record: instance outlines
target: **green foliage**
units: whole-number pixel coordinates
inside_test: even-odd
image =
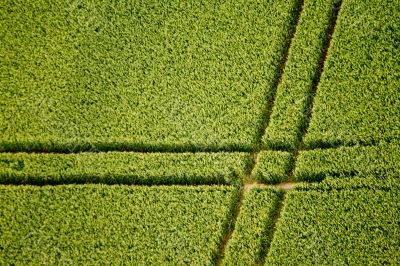
[[[308,106],[311,104],[313,87],[318,75],[320,65],[319,65],[328,36],[327,35],[334,13],[334,0],[305,0],[302,13],[293,38],[281,82],[278,87],[275,103],[273,108],[269,125],[263,138],[263,141],[266,146],[277,149],[293,150],[297,147],[308,119],[306,114]]]
[[[399,62],[400,46],[400,3],[396,0],[383,1],[378,0],[364,1],[348,0],[343,3],[339,16],[326,64],[316,96],[313,113],[308,133],[305,138],[305,143],[308,148],[325,147],[334,147],[343,145],[372,144],[398,141],[400,124],[400,66]]]
[[[287,180],[288,176],[292,163],[292,156],[290,153],[277,151],[260,151],[258,159],[254,168],[254,178],[258,181],[270,183],[278,183]]]
[[[143,149],[168,150],[251,149],[258,145],[265,103],[270,100],[290,29],[300,0],[269,0],[260,2],[247,0],[207,1],[152,0],[146,1],[73,1],[5,0],[0,15],[2,26],[0,30],[0,74],[0,151],[63,151],[92,149],[109,150]]]
[[[332,190],[353,189],[372,189],[383,190],[388,191],[393,189],[400,190],[400,179],[391,177],[387,177],[383,179],[371,176],[363,177],[358,176],[354,176],[350,177],[349,176],[345,176],[339,179],[331,176],[327,176],[324,180],[318,183],[303,183],[296,186],[295,189],[304,191],[313,190],[328,191]]]
[[[318,190],[300,191],[291,191],[287,194],[282,216],[278,222],[276,231],[269,252],[266,265],[397,265],[400,260],[399,248],[400,244],[399,218],[400,214],[400,192],[398,188],[390,190],[381,190],[377,188],[368,188],[353,189],[349,187],[346,189],[322,191]]]
[[[49,264],[77,264],[184,265],[211,265],[215,259],[216,253],[232,212],[234,203],[238,199],[235,188],[218,186],[210,187],[151,187],[84,185],[38,187],[26,186],[0,186],[0,230],[0,264],[30,265]]]
[[[309,181],[318,181],[323,179],[328,175],[337,177],[346,176],[372,176],[380,178],[395,177],[400,177],[400,170],[399,166],[400,154],[400,145],[384,145],[364,147],[345,147],[334,149],[319,149],[308,151],[301,151],[296,164],[295,175],[296,180]]]
[[[0,12],[0,200],[0,264],[33,265],[47,264],[202,265],[214,264],[237,206],[242,176],[247,176],[251,163],[249,152],[260,152],[251,176],[257,181],[271,183],[286,182],[296,156],[287,152],[262,150],[259,143],[264,126],[268,103],[272,103],[278,79],[283,70],[270,119],[261,143],[272,150],[296,151],[306,127],[332,20],[339,0],[276,0],[254,1],[180,0],[117,1],[3,0]],[[337,149],[301,150],[296,162],[295,179],[303,181],[323,181],[318,184],[302,184],[288,192],[273,240],[271,234],[275,212],[284,192],[271,188],[257,188],[244,192],[243,204],[222,262],[226,265],[261,264],[266,246],[272,241],[266,261],[267,265],[331,265],[396,264],[400,259],[400,169],[400,63],[400,4],[397,0],[370,1],[344,0],[315,97],[312,118],[304,140],[305,149],[332,147]],[[284,70],[280,69],[302,1],[303,9],[293,38]],[[127,186],[121,184],[154,185],[149,187]],[[230,185],[226,186],[173,186],[178,185]],[[28,151],[61,153],[23,153]]]
[[[271,221],[277,207],[279,198],[282,196],[281,192],[275,189],[269,188],[255,188],[245,193],[243,203],[235,227],[233,234],[228,244],[226,254],[223,261],[223,265],[253,265],[259,263],[262,252],[265,252],[265,245],[271,241],[267,232],[272,226]]]
[[[0,183],[27,184],[50,184],[83,183],[130,184],[235,184],[240,182],[238,176],[243,176],[250,161],[249,155],[245,153],[143,153],[121,152],[109,152],[105,153],[52,154],[0,153]]]

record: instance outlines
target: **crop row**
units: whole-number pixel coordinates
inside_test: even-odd
[[[252,178],[256,181],[270,183],[277,183],[289,180],[288,179],[288,175],[293,163],[291,154],[287,152],[273,151],[261,151],[258,156],[253,172],[253,176]]]
[[[307,109],[310,104],[313,97],[312,93],[319,74],[320,61],[323,55],[324,47],[328,38],[328,30],[331,26],[335,11],[334,6],[335,0],[322,1],[318,0],[305,0],[303,6],[301,16],[296,28],[296,32],[292,41],[282,79],[278,87],[275,103],[272,112],[269,125],[263,138],[263,141],[266,146],[277,149],[293,150],[297,147],[307,123]]]
[[[389,176],[387,177],[363,176],[343,176],[339,179],[333,176],[327,176],[322,182],[306,183],[300,183],[294,188],[298,191],[307,191],[314,190],[312,191],[350,190],[364,189],[375,190],[373,189],[386,191],[393,190],[400,190],[400,182],[398,178]]]
[[[236,184],[245,173],[250,162],[250,156],[245,153],[144,153],[122,152],[108,152],[106,153],[49,154],[0,153],[0,183],[7,184],[41,184],[92,183],[121,184]]]
[[[39,185],[52,184],[87,183],[124,184],[140,184],[144,185],[167,184],[239,184],[248,173],[251,163],[250,155],[246,153],[160,153],[104,152],[93,153],[88,152],[72,154],[32,153],[0,153],[0,184],[35,184]],[[328,176],[338,177],[349,176],[371,176],[379,178],[399,177],[400,173],[398,165],[400,147],[396,144],[362,147],[344,147],[336,149],[321,149],[301,151],[297,159],[293,177],[298,181],[319,181]],[[256,181],[270,183],[277,183],[287,181],[294,162],[290,153],[277,151],[260,151],[251,176],[246,177],[246,181]]]
[[[398,59],[400,51],[399,40],[400,10],[399,2],[395,0],[381,1],[377,0],[365,1],[344,0],[339,15],[325,67],[315,98],[315,102],[309,129],[304,141],[307,148],[326,147],[334,147],[346,145],[374,145],[386,142],[398,142],[399,138],[400,118],[400,65]]]
[[[272,241],[271,237],[268,233],[272,226],[272,219],[277,210],[278,202],[282,196],[282,192],[278,190],[270,188],[254,188],[244,194],[243,204],[236,222],[234,231],[228,245],[225,256],[223,261],[223,265],[259,265],[262,261],[262,254],[264,254],[266,250],[266,246]]]
[[[398,181],[396,187],[381,189],[376,184],[376,180],[372,182],[370,188],[363,178],[355,183],[353,179],[350,184],[333,182],[331,188],[329,184],[325,184],[319,189],[311,188],[307,190],[295,190],[287,193],[281,217],[278,222],[276,231],[266,261],[266,265],[292,265],[300,263],[306,265],[396,265],[400,259],[399,247],[400,243],[399,219],[400,215],[400,189]],[[358,186],[364,182],[364,187]]]
[[[27,186],[0,186],[0,229],[0,264],[15,264],[28,265],[51,264],[123,264],[146,265],[152,264],[163,265],[204,265],[214,263],[218,249],[232,213],[234,204],[237,200],[237,191],[231,187],[214,186],[210,187],[147,187],[91,185],[64,185],[39,187]]]
[[[329,178],[318,184],[307,184],[301,185],[286,193],[278,222],[274,225],[277,202],[282,199],[279,191],[271,188],[257,188],[245,193],[245,198],[231,239],[228,245],[225,260],[225,265],[250,265],[259,264],[265,260],[265,265],[296,265],[300,263],[306,265],[357,265],[361,264],[384,265],[396,265],[400,258],[398,247],[400,243],[400,235],[398,219],[400,215],[400,183],[394,178],[381,179],[371,178],[348,177],[343,179]],[[272,226],[276,228],[272,240],[270,234]]]
[[[295,178],[300,181],[318,181],[323,179],[327,176],[343,177],[344,176],[371,176],[379,178],[400,177],[399,161],[400,159],[400,145],[394,144],[389,145],[383,145],[363,147],[345,147],[334,149],[319,149],[300,152],[296,163],[295,174]]]
[[[158,1],[132,2],[126,0],[113,3],[90,0],[83,3],[53,0],[45,2],[36,1],[6,0],[0,17],[2,21],[0,51],[2,58],[0,65],[0,151],[47,151],[114,150],[169,151],[173,150],[204,151],[210,150],[249,151],[258,148],[261,132],[267,116],[266,103],[272,101],[284,54],[288,47],[289,40],[302,0],[253,2],[245,0],[221,2],[216,0],[182,2],[176,0],[160,5]],[[398,141],[400,122],[399,67],[397,56],[400,52],[398,28],[400,21],[398,5],[396,0],[362,2],[343,0],[332,42],[317,91],[310,127],[303,143],[309,148],[330,147]],[[262,143],[270,148],[292,150],[297,146],[309,118],[307,112],[320,71],[319,64],[322,57],[338,1],[305,0],[276,97],[269,124]]]
[[[8,186],[0,185],[0,224],[2,231],[0,238],[0,263],[40,264],[44,263],[63,264],[107,263],[162,264],[175,265],[187,264],[200,265],[214,263],[238,199],[238,190],[231,186],[176,186],[162,187],[158,186],[144,187],[117,185],[68,185],[36,187],[32,186]],[[282,198],[282,192],[272,188],[256,188],[244,193],[244,199],[232,237],[228,243],[223,261],[223,265],[247,265],[265,260],[267,265],[292,265],[300,261],[305,264],[331,265],[336,264],[395,264],[400,260],[398,249],[400,242],[398,219],[400,212],[400,185],[397,179],[389,178],[384,183],[380,178],[353,178],[339,180],[331,177],[319,184],[303,185],[286,193],[280,218],[274,226],[277,205]],[[273,239],[270,234],[272,227],[276,227]]]
[[[197,0],[183,3],[177,0],[160,2],[156,0],[144,1],[62,1],[56,0],[44,1],[7,0],[3,3],[0,51],[1,58],[0,67],[1,78],[0,83],[0,151],[28,151],[129,150],[160,150],[251,149],[258,145],[265,111],[265,105],[272,97],[282,58],[288,44],[288,36],[300,6],[300,0],[285,0],[256,2],[244,0],[240,1]]]

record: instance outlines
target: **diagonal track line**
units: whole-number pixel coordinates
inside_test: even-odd
[[[297,6],[293,12],[295,18],[292,26],[287,38],[287,44],[283,53],[278,73],[273,87],[273,91],[269,101],[262,115],[262,121],[263,121],[258,133],[258,148],[251,153],[252,163],[248,169],[247,175],[243,178],[243,182],[247,182],[249,180],[253,173],[254,168],[258,160],[259,153],[261,149],[262,145],[262,138],[269,123],[269,119],[273,108],[276,96],[277,89],[282,79],[283,74],[285,69],[288,57],[288,53],[292,42],[292,40],[295,34],[297,25],[299,21],[301,13],[303,9],[304,0],[298,0]],[[237,218],[240,212],[243,200],[245,188],[249,184],[243,183],[240,189],[239,193],[239,198],[231,221],[232,225],[226,232],[220,247],[218,251],[216,261],[216,265],[221,265],[228,246],[229,241],[233,233]],[[261,260],[264,258],[260,258]]]

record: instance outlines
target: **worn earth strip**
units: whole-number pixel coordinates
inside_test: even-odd
[[[288,36],[287,44],[284,51],[275,83],[274,84],[274,89],[271,96],[266,108],[263,112],[262,117],[263,123],[259,130],[259,134],[258,141],[259,146],[256,150],[251,153],[252,163],[248,169],[248,173],[243,178],[243,183],[240,188],[238,201],[231,221],[231,225],[226,232],[216,258],[216,265],[221,265],[230,239],[234,230],[234,229],[238,215],[239,215],[242,204],[244,195],[244,191],[251,189],[254,185],[254,183],[249,183],[255,166],[258,160],[259,153],[261,149],[262,143],[262,138],[269,123],[269,119],[272,112],[273,106],[275,101],[276,93],[278,87],[280,83],[286,66],[288,55],[289,49],[296,30],[297,25],[299,21],[302,10],[303,10],[304,0],[300,0],[296,9],[294,12],[295,19]],[[275,217],[279,216],[280,210],[282,204],[282,200],[281,198],[277,210],[277,214],[273,215]],[[260,253],[261,258],[259,259],[264,260],[264,259]],[[275,220],[273,223],[273,227],[275,227]],[[262,186],[262,184],[258,184],[257,186]]]

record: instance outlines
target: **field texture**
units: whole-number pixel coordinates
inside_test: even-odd
[[[300,141],[308,119],[307,109],[313,96],[316,83],[320,71],[319,67],[323,57],[324,47],[328,39],[328,31],[332,24],[332,19],[335,13],[336,0],[310,0],[304,2],[303,11],[296,28],[296,33],[292,41],[282,80],[278,87],[275,104],[273,107],[269,125],[263,138],[264,143],[268,147],[281,149],[294,150]]]
[[[400,17],[399,2],[395,0],[379,1],[380,0],[364,1],[347,0],[343,2],[328,56],[325,70],[322,75],[315,99],[314,109],[308,133],[305,138],[305,145],[311,148],[318,147],[332,147],[344,145],[371,145],[383,142],[397,142],[400,138],[400,63],[399,59],[400,49]]]
[[[261,151],[258,156],[256,164],[254,168],[254,179],[257,181],[269,183],[278,183],[283,181],[287,181],[289,171],[291,167],[292,161],[291,154],[286,152],[274,151]]]
[[[244,175],[251,158],[245,153],[181,153],[177,154],[167,153],[153,153],[109,152],[107,153],[48,154],[8,153],[0,154],[0,183],[7,184],[34,184],[38,185],[51,184],[80,183],[132,184],[143,184],[147,185],[162,184],[236,184],[240,182],[239,177]]]
[[[292,191],[287,194],[282,216],[278,224],[267,260],[267,265],[295,265],[299,263],[303,265],[396,265],[400,260],[400,254],[399,250],[400,242],[399,220],[400,214],[400,188],[398,182],[396,187],[381,189],[376,184],[371,188],[354,188],[351,184],[331,187],[327,186],[323,189],[316,190],[312,189],[299,191]]]
[[[252,1],[148,1],[49,1],[5,0],[0,16],[2,24],[0,31],[1,80],[0,113],[0,150],[26,150],[61,151],[99,149],[103,150],[128,149],[178,150],[183,148],[197,150],[242,148],[249,149],[258,145],[268,101],[272,98],[283,53],[288,45],[287,38],[299,6],[299,0],[264,1],[260,3]]]
[[[359,147],[348,147],[333,149],[307,151],[301,152],[298,158],[295,173],[296,180],[304,181],[321,181],[326,175],[330,175],[338,177],[343,176],[373,176],[377,178],[400,177],[400,145],[379,145],[381,146]]]
[[[138,265],[161,264],[175,265],[179,264],[206,265],[214,261],[221,238],[229,220],[236,193],[231,187],[141,187],[86,185],[70,185],[66,186],[42,187],[22,186],[14,187],[0,186],[0,226],[1,230],[0,241],[0,259],[1,263],[17,261],[20,265],[57,264],[129,264]]]
[[[271,220],[276,211],[279,200],[282,194],[280,191],[272,189],[256,188],[246,192],[245,191],[243,206],[235,226],[235,230],[227,248],[227,252],[222,265],[254,265],[261,262],[262,254],[271,240],[268,232],[272,225]]]
[[[0,12],[0,265],[91,265],[95,264],[148,265],[399,265],[400,258],[400,2],[396,0],[242,0],[234,1],[204,0],[182,1],[174,0],[122,1],[74,0],[2,0]]]

